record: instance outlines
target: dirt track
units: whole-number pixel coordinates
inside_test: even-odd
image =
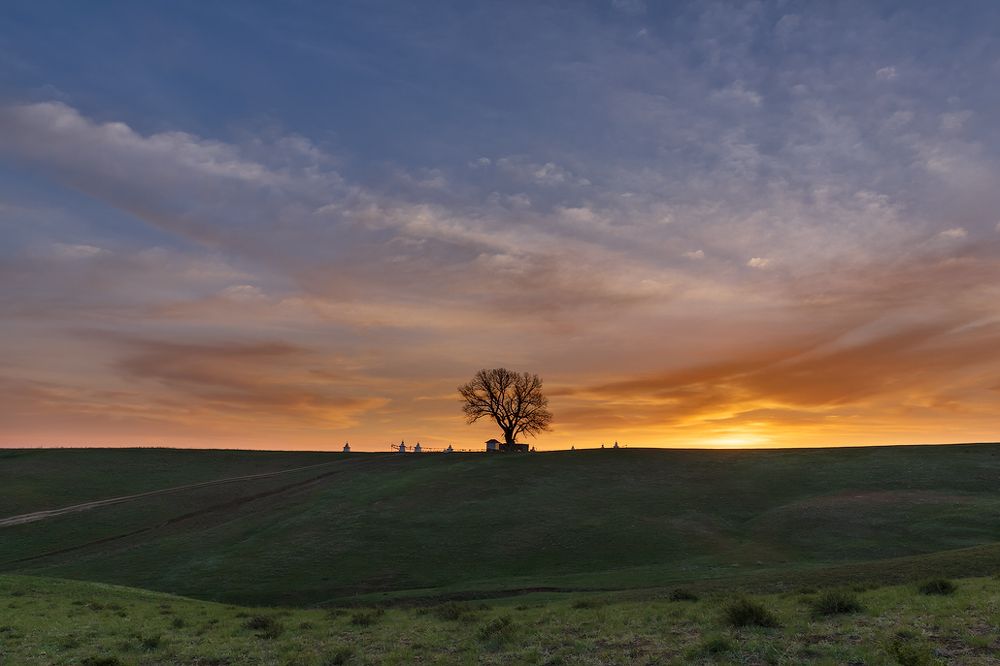
[[[126,502],[147,497],[166,494],[216,485],[267,478],[332,465],[339,461],[329,462],[259,474],[219,479],[141,493],[76,504],[70,506],[18,515],[0,519],[0,528],[30,523],[68,514],[86,511],[92,509]]]

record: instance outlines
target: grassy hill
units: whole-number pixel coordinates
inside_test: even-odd
[[[0,663],[23,664],[235,666],[245,664],[311,666],[343,664],[779,664],[849,664],[922,666],[935,664],[996,665],[1000,647],[1000,578],[957,579],[950,594],[923,594],[919,585],[829,590],[804,588],[748,598],[742,604],[737,594],[718,592],[700,596],[678,590],[638,600],[611,594],[530,595],[509,599],[412,607],[307,609],[239,607],[108,585],[16,576],[0,576]],[[923,592],[949,590],[939,583]]]
[[[418,596],[475,596],[542,588],[586,590],[667,587],[686,581],[741,580],[770,585],[820,572],[842,571],[891,558],[911,558],[903,568],[889,567],[885,574],[946,565],[970,575],[997,571],[1000,549],[985,546],[1000,540],[1000,445],[766,451],[604,450],[493,456],[221,452],[153,450],[16,451],[0,452],[0,518],[75,503],[227,477],[320,465],[265,478],[195,488],[0,529],[0,572],[100,581],[228,602],[295,605]]]

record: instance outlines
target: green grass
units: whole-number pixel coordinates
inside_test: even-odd
[[[263,473],[331,461],[328,453],[276,452],[263,451],[154,449],[0,449],[0,517],[59,507],[110,497],[133,494],[229,477]]]
[[[1000,476],[1000,445],[764,451],[618,450],[562,452],[514,456],[285,453],[147,450],[0,451],[0,516],[208,480],[330,462],[328,466],[257,480],[188,490],[0,530],[0,571],[113,583],[232,603],[306,605],[354,599],[357,604],[419,598],[465,600],[520,592],[633,590],[640,601],[683,587],[698,596],[726,589],[779,591],[806,584],[832,586],[859,582],[911,582],[932,576],[967,576],[997,571],[1000,558]]]
[[[820,617],[861,612],[863,608],[857,594],[847,590],[839,589],[827,590],[810,603],[812,611],[816,617]]]
[[[614,595],[574,594],[552,599],[537,595],[492,600],[489,604],[444,604],[430,607],[346,608],[248,608],[102,584],[18,576],[0,576],[0,664],[224,665],[263,664],[322,666],[329,664],[711,664],[955,664],[991,665],[1000,651],[1000,578],[964,578],[953,595],[927,597],[911,584],[870,589],[855,593],[864,608],[854,613],[816,617],[811,610],[813,599],[827,591],[757,595],[746,600],[780,619],[780,626],[731,626],[724,613],[736,599],[727,592],[717,592],[681,604],[668,599],[622,600]],[[371,620],[357,623],[359,613]]]

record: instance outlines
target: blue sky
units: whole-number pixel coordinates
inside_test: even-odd
[[[555,447],[587,436],[655,444],[760,445],[983,439],[995,431],[998,376],[982,351],[994,340],[1000,231],[999,6],[990,2],[612,2],[577,3],[125,3],[9,2],[0,11],[0,214],[5,392],[15,416],[4,443],[233,442],[311,447],[346,436],[375,449],[404,436],[442,444],[490,434],[460,423],[453,387],[481,366],[505,364],[542,373],[553,393]]]

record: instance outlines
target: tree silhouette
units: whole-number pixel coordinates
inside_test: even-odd
[[[542,394],[542,380],[535,374],[514,372],[505,368],[483,369],[477,372],[471,381],[457,388],[463,400],[463,410],[470,424],[484,417],[492,417],[504,434],[506,444],[513,445],[519,435],[534,435],[549,429],[552,415],[548,408],[548,399]]]

